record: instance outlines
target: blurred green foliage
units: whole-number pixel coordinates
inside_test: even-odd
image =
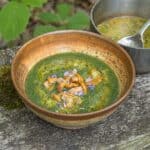
[[[34,36],[36,36],[49,31],[59,30],[66,29],[87,29],[89,25],[89,19],[86,13],[82,11],[80,11],[74,12],[73,6],[69,4],[65,3],[61,3],[56,6],[56,8],[55,12],[51,13],[47,12],[43,12],[39,14],[39,20],[43,23],[40,23],[44,25],[37,25],[35,28],[34,32]],[[50,24],[49,26],[46,24]]]
[[[3,39],[7,41],[10,41],[16,39],[19,35],[21,33],[24,31],[26,27],[30,16],[30,12],[26,6],[20,3],[14,2],[10,2],[4,6],[0,12],[0,34]]]
[[[89,25],[89,18],[87,14],[83,11],[75,11],[73,5],[66,3],[58,3],[56,6],[55,10],[52,12],[45,11],[44,9],[42,10],[43,5],[47,3],[47,0],[11,0],[5,4],[0,11],[0,37],[7,42],[9,42],[17,39],[22,33],[26,31],[27,25],[32,21],[31,17],[35,16],[34,15],[35,10],[41,10],[43,11],[39,11],[36,17],[36,21],[35,26],[32,31],[33,36],[35,36],[48,32],[57,30],[68,29],[87,29]]]

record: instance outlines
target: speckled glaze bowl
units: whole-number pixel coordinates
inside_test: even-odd
[[[38,116],[43,119],[57,126],[64,128],[73,129],[82,128],[99,121],[113,113],[117,108],[125,99],[125,98],[129,93],[134,83],[135,75],[135,69],[132,61],[128,54],[118,45],[94,33],[83,31],[67,30],[69,31],[61,31],[48,33],[38,37],[28,42],[23,46],[19,50],[16,55],[13,61],[11,71],[12,75],[12,79],[15,87],[22,98],[22,99],[26,106]],[[120,93],[118,99],[114,103],[107,107],[103,109],[93,112],[81,114],[63,114],[52,112],[42,108],[31,101],[27,96],[25,92],[25,81],[29,71],[38,61],[49,56],[64,52],[79,52],[98,57],[106,63],[113,69],[117,76],[120,84]]]

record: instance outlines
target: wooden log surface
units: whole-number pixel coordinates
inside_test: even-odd
[[[0,150],[102,150],[150,150],[150,74],[144,74],[136,76],[136,81],[134,87],[132,91],[125,102],[117,109],[117,111],[103,121],[91,126],[84,129],[74,130],[67,130],[56,127],[40,119],[25,107],[21,109],[7,110],[0,106]],[[5,50],[0,50],[0,65],[6,64],[10,64],[12,59],[15,54],[15,49],[12,50],[9,49]]]

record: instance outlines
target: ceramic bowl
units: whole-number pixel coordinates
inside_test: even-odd
[[[83,31],[70,30],[66,31],[60,31],[48,33],[31,40],[21,47],[18,51],[14,59],[13,59],[11,71],[12,75],[12,79],[15,87],[18,92],[22,98],[23,101],[26,106],[39,117],[57,126],[64,128],[73,129],[82,128],[99,121],[103,119],[113,113],[124,100],[129,93],[134,83],[135,75],[135,71],[133,63],[129,55],[118,45],[109,40],[106,39],[94,33]],[[96,111],[88,113],[78,114],[64,114],[52,112],[40,107],[31,101],[26,94],[25,89],[25,84],[26,78],[29,72],[34,65],[42,59],[59,53],[63,53],[66,52],[79,52],[83,53],[97,57],[103,61],[111,67],[114,71],[118,78],[120,86],[120,93],[117,100],[109,106],[103,109]]]

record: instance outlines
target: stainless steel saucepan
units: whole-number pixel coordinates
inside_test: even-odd
[[[101,23],[103,21],[109,18],[121,16],[136,16],[143,17],[149,19],[150,17],[150,0],[100,0],[96,2],[91,10],[91,16],[90,14],[91,20],[91,30],[100,34],[101,34],[97,29],[97,25]],[[150,72],[150,48],[134,48],[126,46],[120,45],[125,48],[132,58],[135,64],[137,74],[138,73],[145,73]]]

